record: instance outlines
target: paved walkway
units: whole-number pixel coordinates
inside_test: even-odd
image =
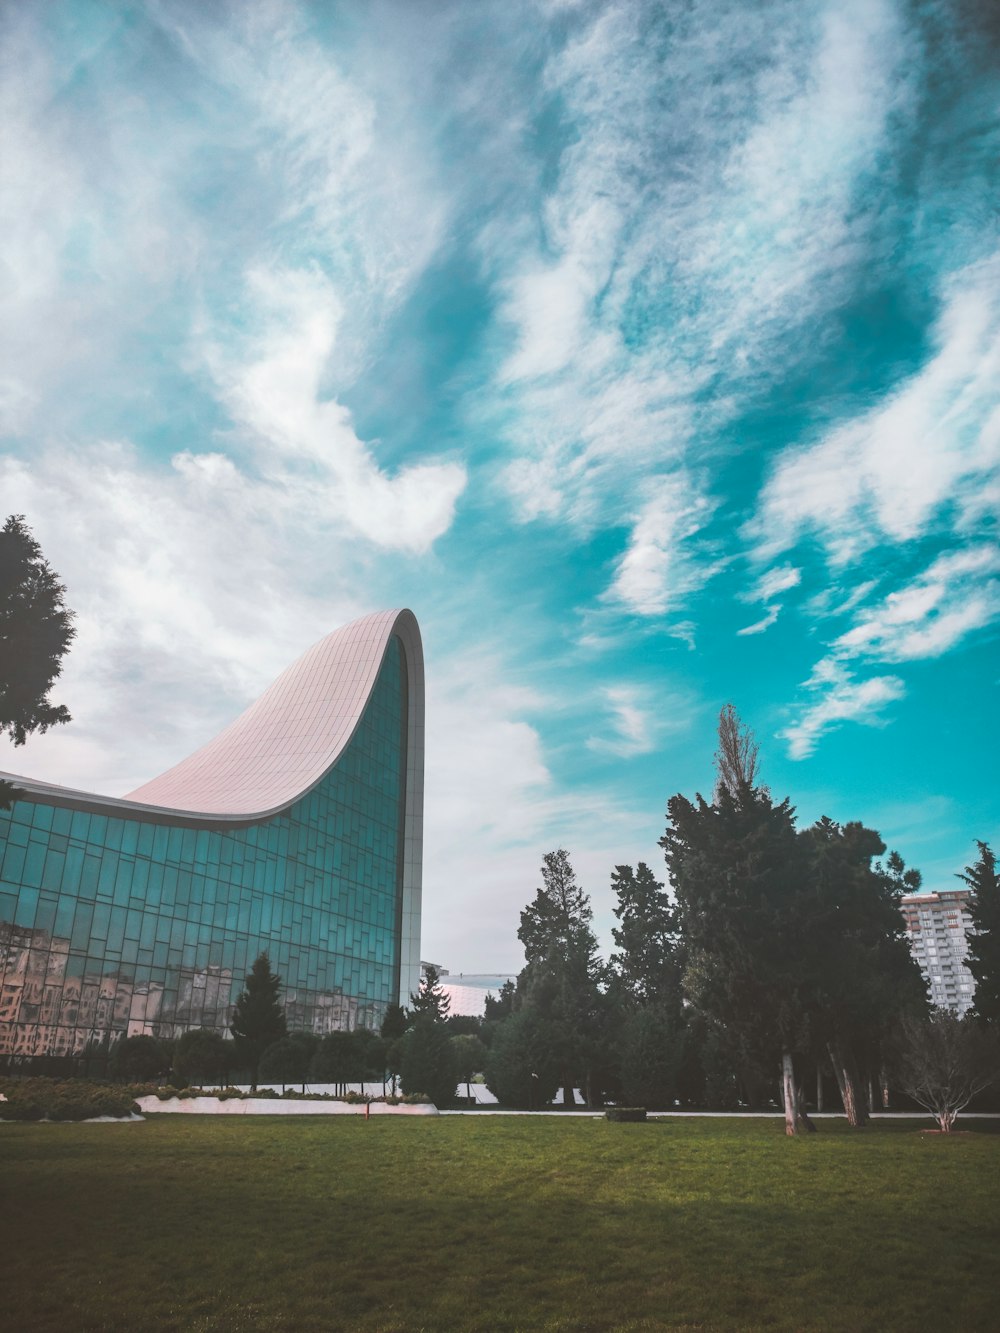
[[[446,1116],[548,1116],[562,1118],[604,1118],[606,1108],[599,1110],[571,1110],[551,1109],[532,1111],[502,1109],[493,1107],[482,1106],[478,1109],[441,1110],[440,1114]],[[649,1112],[647,1119],[696,1118],[761,1118],[784,1119],[783,1111],[675,1111]],[[871,1114],[871,1119],[929,1120],[934,1118],[928,1112],[914,1111],[876,1112]],[[1000,1120],[1000,1113],[978,1113],[962,1112],[958,1120]],[[809,1119],[845,1119],[843,1112],[809,1112]]]

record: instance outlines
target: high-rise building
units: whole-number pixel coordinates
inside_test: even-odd
[[[252,961],[265,950],[282,980],[289,1028],[314,1032],[378,1024],[389,1002],[406,1002],[419,981],[424,731],[423,657],[418,624],[410,611],[386,611],[357,620],[319,641],[232,724],[200,750],[121,800],[6,775],[24,792],[9,812],[0,811],[0,1056],[72,1055],[125,1034],[172,1036],[195,1026],[225,1030]]]
[[[963,889],[907,895],[901,899],[901,907],[907,927],[911,952],[929,986],[931,1003],[936,1007],[954,1009],[961,1016],[972,1006],[976,981],[965,964],[968,949],[967,933],[972,922],[968,910],[969,890]]]

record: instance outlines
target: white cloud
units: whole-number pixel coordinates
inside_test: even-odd
[[[821,735],[845,721],[851,721],[870,726],[886,726],[883,711],[887,705],[903,697],[906,691],[902,680],[894,676],[877,676],[858,682],[844,669],[830,662],[824,662],[806,685],[821,695],[817,702],[808,706],[796,723],[778,733],[779,738],[788,740],[789,755],[794,759],[805,759],[813,753]]]
[[[712,513],[713,504],[695,490],[688,478],[679,473],[656,480],[647,487],[648,497],[634,519],[633,531],[627,548],[619,562],[614,580],[604,597],[623,603],[634,614],[646,616],[662,615],[682,605],[686,597],[714,575],[720,566],[697,559],[694,552],[683,545],[704,527]]]
[[[801,569],[788,565],[784,565],[769,571],[759,578],[756,584],[746,595],[746,600],[770,602],[781,593],[798,586],[801,581]]]
[[[380,470],[369,448],[358,439],[345,408],[322,393],[323,373],[335,348],[341,308],[332,285],[317,270],[255,270],[250,276],[249,325],[258,331],[246,342],[242,355],[211,346],[207,354],[223,400],[237,422],[249,430],[259,471],[285,499],[292,498],[314,520],[347,524],[370,541],[386,549],[424,551],[451,525],[456,502],[466,483],[465,467],[453,462],[415,463],[390,476]]]
[[[790,450],[780,458],[763,491],[757,515],[747,529],[758,559],[769,559],[813,531],[822,541],[834,566],[857,560],[864,552],[884,542],[903,543],[923,535],[945,510],[953,511],[952,521],[961,527],[969,511],[980,512],[982,487],[993,479],[1000,456],[1000,421],[996,404],[996,387],[1000,379],[1000,261],[1000,257],[972,266],[951,282],[935,332],[936,354],[886,400],[857,419],[837,426],[816,444]]]
[[[896,676],[878,676],[859,682],[852,673],[860,662],[899,663],[936,657],[957,647],[968,635],[1000,617],[1000,588],[992,575],[1000,570],[1000,550],[989,544],[943,553],[907,586],[888,594],[877,607],[857,613],[854,625],[834,640],[828,655],[818,662],[804,687],[820,701],[806,705],[798,722],[779,734],[788,741],[792,758],[804,758],[813,752],[820,736],[834,724],[848,719],[878,725],[883,708],[905,694],[903,682]]]
[[[736,631],[737,637],[750,636],[763,633],[775,623],[780,613],[780,607],[771,607],[765,616],[758,621]]]
[[[1000,588],[991,576],[1000,570],[1000,552],[994,546],[981,546],[944,554],[936,560],[908,587],[889,594],[877,608],[859,616],[854,626],[834,641],[833,651],[842,658],[861,656],[891,662],[935,657],[952,648],[974,630],[987,625],[1000,614]]]
[[[603,691],[603,700],[609,715],[609,724],[614,733],[612,737],[591,736],[587,741],[587,746],[592,750],[611,754],[621,758],[628,758],[652,751],[655,747],[657,731],[654,715],[649,708],[644,706],[641,693],[637,688],[628,686],[606,687]]]

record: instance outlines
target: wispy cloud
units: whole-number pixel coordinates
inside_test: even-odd
[[[765,616],[757,621],[736,631],[737,636],[743,637],[763,633],[776,622],[780,613],[780,607],[771,607]]]
[[[654,716],[643,702],[641,693],[637,688],[628,686],[606,687],[603,693],[613,737],[591,736],[587,741],[588,748],[623,758],[627,758],[650,752],[655,746],[657,728],[654,721]]]
[[[877,607],[856,613],[854,625],[833,641],[829,654],[818,662],[804,688],[815,701],[805,705],[797,722],[779,734],[788,741],[792,758],[805,758],[813,752],[821,734],[846,719],[878,725],[886,706],[905,695],[904,682],[897,676],[875,676],[859,682],[854,673],[873,663],[900,663],[937,657],[957,647],[969,635],[1000,617],[1000,587],[992,576],[1000,570],[1000,551],[994,546],[982,545],[944,554],[905,587],[887,595]]]
[[[621,603],[635,614],[646,616],[662,615],[683,605],[688,595],[704,585],[720,567],[718,563],[708,563],[685,544],[705,526],[712,511],[712,503],[699,493],[686,476],[677,474],[657,480],[647,487],[648,495],[642,507],[634,517],[632,535],[606,596]]]
[[[812,754],[824,733],[846,721],[872,726],[886,726],[884,711],[887,705],[905,696],[904,682],[896,676],[876,676],[859,682],[840,664],[829,659],[819,665],[806,685],[807,690],[818,696],[817,701],[807,706],[796,723],[778,733],[779,737],[787,741],[791,759],[804,759]]]
[[[981,513],[983,487],[992,485],[1000,455],[1000,409],[995,388],[1000,380],[1000,256],[962,272],[949,283],[944,306],[933,335],[938,348],[927,364],[869,412],[835,428],[815,444],[794,449],[781,456],[762,494],[758,514],[746,530],[759,559],[768,559],[794,545],[803,535],[813,533],[823,542],[832,565],[838,566],[854,561],[877,544],[910,542],[939,521],[960,529]]]

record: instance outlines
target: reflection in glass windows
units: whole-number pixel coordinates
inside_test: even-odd
[[[245,827],[179,827],[22,800],[0,815],[0,1056],[73,1055],[122,1035],[175,1036],[193,1026],[227,1031],[233,1004],[254,959],[264,949],[283,979],[289,1028],[317,1033],[378,1023],[398,989],[406,753],[406,667],[400,641],[393,636],[355,735],[320,783],[276,817]]]

